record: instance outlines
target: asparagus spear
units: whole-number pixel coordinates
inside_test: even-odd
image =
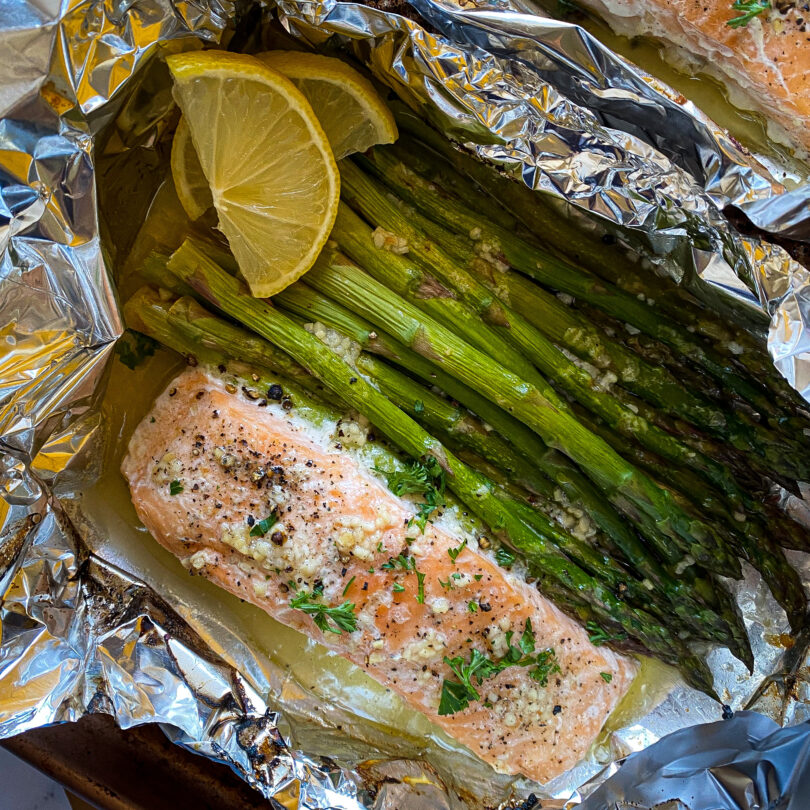
[[[735,569],[737,565],[736,557],[729,558],[710,528],[687,515],[673,503],[671,496],[654,485],[651,480],[630,465],[608,445],[581,427],[567,409],[561,410],[539,390],[470,345],[352,265],[338,266],[321,262],[307,277],[308,283],[365,316],[470,386],[485,386],[481,392],[496,404],[511,412],[552,446],[558,447],[581,466],[604,492],[637,524],[645,516],[644,530],[658,539],[669,538],[697,560],[706,560],[715,568]]]
[[[168,268],[218,308],[240,321],[250,323],[253,330],[281,348],[368,418],[404,452],[416,458],[432,457],[445,469],[450,489],[502,538],[523,553],[531,563],[552,576],[568,590],[586,598],[596,614],[616,623],[665,660],[672,661],[678,647],[666,629],[647,613],[622,602],[610,590],[558,552],[544,536],[523,521],[512,506],[496,496],[494,484],[464,465],[437,440],[409,418],[315,337],[268,303],[251,298],[243,284],[227,274],[188,240],[172,256]],[[684,678],[712,694],[711,680],[705,668],[694,672],[685,667]]]
[[[678,381],[674,375],[660,365],[652,365],[617,342],[609,340],[606,335],[578,312],[538,285],[518,273],[496,268],[495,263],[476,261],[472,246],[466,245],[452,249],[455,258],[462,262],[494,294],[509,302],[512,308],[549,338],[602,371],[614,371],[620,385],[674,418],[688,422],[712,435],[723,439],[740,451],[749,454],[749,461],[758,464],[761,473],[766,474],[783,466],[784,452],[784,438],[773,434],[761,425],[754,426],[741,420],[733,413],[701,397]],[[420,218],[418,222],[430,238],[436,240],[441,230],[438,224]],[[693,443],[694,448],[718,457],[724,450],[715,446],[704,449]],[[656,412],[646,409],[643,414],[648,421],[654,421]]]
[[[763,414],[773,414],[773,406],[761,387],[743,376],[728,359],[719,356],[686,331],[635,297],[604,281],[596,281],[586,273],[501,228],[467,212],[463,207],[428,191],[429,184],[424,184],[417,195],[412,194],[408,200],[430,217],[459,234],[468,235],[476,233],[480,251],[492,254],[542,283],[587,301],[618,318],[657,338],[702,366],[731,390],[742,396]],[[389,159],[391,154],[382,149],[378,151],[380,165],[385,165],[386,179],[397,161]]]
[[[342,210],[332,236],[349,254],[375,275],[383,262],[388,265],[385,283],[402,293],[405,288],[405,275],[409,272],[412,284],[427,289],[427,273],[434,272],[453,295],[453,307],[458,310],[462,301],[469,307],[462,322],[454,321],[455,330],[474,344],[476,335],[469,327],[464,332],[464,324],[470,324],[470,308],[486,318],[551,380],[573,398],[607,421],[622,436],[638,441],[667,460],[699,469],[707,480],[734,499],[739,496],[738,488],[726,467],[682,442],[624,405],[594,382],[586,371],[578,367],[512,307],[456,263],[417,227],[410,212],[403,211],[369,178],[351,166],[344,166],[342,176],[344,197],[371,222],[406,238],[409,251],[407,259],[374,248],[370,231],[364,234],[362,222]],[[496,356],[512,370],[539,387],[537,376],[526,364],[478,345]],[[446,297],[423,292],[415,300],[422,309],[437,316],[439,311],[447,309]],[[618,450],[622,445],[619,436],[611,441]]]
[[[410,254],[420,258],[423,266],[430,264],[449,286],[439,295],[437,284],[425,271],[403,257],[374,247],[371,229],[344,207],[340,209],[332,237],[377,279],[441,321],[451,323],[458,334],[482,348],[540,391],[561,411],[569,409],[525,358],[488,342],[481,346],[479,321],[472,308],[486,320],[504,325],[503,330],[543,372],[554,379],[578,400],[608,421],[622,436],[643,442],[660,455],[670,460],[697,468],[712,482],[732,497],[738,496],[736,484],[725,468],[682,444],[675,438],[653,426],[612,397],[597,390],[587,373],[577,367],[538,332],[462,270],[458,268],[431,242],[410,226],[395,206],[358,172],[348,170],[343,173],[343,188],[348,189],[352,200],[369,215],[382,211],[385,225],[407,233]],[[607,442],[624,449],[631,447],[617,435],[611,435]],[[448,300],[453,306],[448,318]],[[464,308],[462,302],[470,302],[471,308]]]
[[[742,329],[733,329],[668,279],[661,279],[652,272],[638,272],[633,269],[629,258],[612,237],[594,237],[581,224],[571,221],[541,194],[532,191],[458,148],[402,104],[395,102],[393,107],[401,133],[396,152],[406,162],[414,163],[412,156],[417,155],[419,169],[431,179],[435,176],[442,177],[442,187],[452,189],[468,208],[490,218],[493,208],[500,212],[505,206],[539,242],[560,256],[564,256],[633,295],[653,295],[658,309],[684,325],[694,330],[739,359],[755,377],[765,376],[770,381],[774,379],[772,364],[766,352]],[[787,401],[796,404],[795,394],[785,391],[781,381],[776,381]],[[450,165],[454,175],[450,183],[445,180]],[[735,353],[740,345],[746,351],[739,358]],[[495,219],[496,223],[513,230],[508,223]]]

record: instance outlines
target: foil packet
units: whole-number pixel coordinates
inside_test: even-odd
[[[482,781],[455,759],[426,763],[418,750],[394,746],[342,706],[323,706],[318,695],[254,652],[248,639],[153,581],[147,566],[120,555],[110,536],[101,537],[77,506],[80,494],[99,473],[99,449],[106,435],[101,400],[115,342],[123,331],[109,270],[116,245],[102,238],[99,216],[97,146],[134,93],[147,65],[163,51],[219,41],[236,15],[270,13],[298,40],[319,48],[329,40],[352,53],[407,103],[417,106],[452,138],[553,200],[584,226],[613,232],[724,313],[765,327],[776,368],[810,400],[810,368],[807,355],[808,273],[779,247],[738,234],[722,213],[735,205],[763,230],[808,239],[807,188],[786,192],[765,167],[679,94],[612,52],[577,25],[545,18],[533,6],[504,2],[456,5],[449,0],[414,0],[408,14],[336,0],[280,0],[275,8],[236,6],[227,0],[131,0],[125,4],[71,0],[54,7],[18,0],[0,7],[0,539],[0,737],[95,712],[111,713],[122,727],[157,721],[178,744],[230,765],[278,806],[391,810],[510,806],[622,807],[627,800],[652,806],[664,794],[653,764],[676,759],[703,734],[698,723],[718,720],[718,704],[679,685],[645,715],[611,732],[592,757],[548,786],[513,780]],[[788,624],[756,573],[734,585],[757,656],[752,678],[724,649],[709,654],[717,685],[733,709],[752,708],[786,725],[807,720],[806,641],[781,645]],[[134,122],[135,139],[115,141],[122,161],[147,153],[171,99],[155,92],[152,118]],[[730,784],[743,784],[752,755],[741,750],[722,763]],[[717,808],[759,808],[757,791],[728,791]],[[754,714],[722,725],[710,738],[720,747],[741,733],[736,723],[766,721]],[[803,760],[797,754],[794,773],[786,756],[774,773],[795,787]],[[648,761],[647,792],[630,794],[640,762]],[[699,777],[714,767],[709,753],[691,766]],[[129,216],[153,191],[145,177]],[[794,562],[810,583],[809,558],[796,553]],[[588,794],[618,769],[609,793]],[[756,748],[765,763],[781,743]],[[794,742],[808,731],[790,729]]]

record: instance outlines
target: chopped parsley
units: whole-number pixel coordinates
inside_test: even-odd
[[[623,632],[619,632],[614,634],[609,633],[603,629],[595,622],[589,620],[585,626],[589,634],[589,640],[595,646],[599,646],[612,641],[621,641],[627,639],[627,634]]]
[[[502,545],[497,550],[495,554],[496,560],[501,567],[508,568],[515,562],[516,556]]]
[[[611,673],[603,672],[599,674],[606,683],[611,683],[613,677]]]
[[[450,591],[454,589],[454,585],[449,576],[446,581],[441,580],[441,578],[438,578],[438,582],[443,589]]]
[[[479,609],[478,605],[474,600],[470,600],[467,606],[468,612],[472,613],[476,613]]]
[[[278,522],[278,518],[275,513],[271,513],[269,516],[255,523],[249,534],[253,537],[262,537]]]
[[[351,586],[357,577],[353,575],[346,585],[342,593],[342,596],[345,596]]]
[[[406,469],[389,472],[376,468],[377,472],[385,475],[389,489],[396,495],[400,497],[407,494],[418,494],[423,496],[424,502],[420,504],[416,515],[409,521],[408,525],[418,525],[423,534],[429,517],[441,506],[446,484],[445,473],[434,456],[428,456],[423,460],[415,460]]]
[[[376,550],[378,553],[382,553],[384,550],[383,545],[381,540],[377,545]]]
[[[417,570],[416,566],[416,562],[414,558],[401,553],[394,558],[391,558],[385,563],[380,566],[383,570],[390,571],[401,570],[405,572],[412,572],[416,574],[417,580],[417,592],[416,601],[420,604],[424,604],[425,598],[425,590],[424,588],[425,574]]]
[[[466,547],[467,545],[467,540],[465,539],[458,547],[452,548],[447,549],[447,553],[451,560],[455,563],[457,558]]]
[[[759,15],[771,7],[769,0],[735,0],[731,5],[731,10],[742,13],[726,22],[727,26],[734,28],[744,27],[755,17]]]
[[[337,634],[354,632],[357,628],[354,603],[348,601],[337,607],[330,607],[318,602],[323,593],[323,585],[316,585],[311,594],[303,590],[290,600],[290,607],[299,610],[312,617],[315,625],[322,631]]]
[[[142,333],[133,330],[129,330],[116,342],[115,351],[121,363],[133,370],[148,357],[154,355],[157,344],[153,339]]]
[[[471,651],[469,662],[459,655],[453,658],[444,657],[444,661],[451,669],[457,680],[444,679],[440,698],[439,715],[451,715],[466,708],[472,700],[480,700],[480,695],[476,687],[511,666],[529,667],[528,675],[543,687],[547,686],[549,675],[561,671],[554,650],[550,648],[536,653],[536,645],[530,619],[527,619],[523,631],[517,645],[511,643],[514,634],[511,630],[506,635],[508,647],[507,653],[499,660],[493,661],[475,649]]]
[[[402,584],[397,582],[393,584],[392,588],[393,592],[398,593],[404,592],[405,588]]]
[[[391,558],[379,567],[384,570],[390,571],[400,569],[406,571],[415,570],[415,560],[411,557],[404,554],[399,554],[396,558]]]
[[[474,574],[474,579],[476,582],[480,582],[482,580],[483,576],[483,574],[476,574],[475,576]]]
[[[171,480],[169,491],[171,496],[178,495],[184,491],[184,487],[179,480]]]

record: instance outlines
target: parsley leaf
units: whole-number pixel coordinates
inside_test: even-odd
[[[269,516],[255,523],[250,532],[249,531],[250,536],[257,537],[262,537],[278,522],[278,518],[275,513],[271,513]]]
[[[611,683],[613,677],[611,673],[603,672],[599,674],[606,683]]]
[[[338,635],[344,632],[350,633],[357,629],[354,603],[348,601],[337,607],[330,607],[316,601],[322,596],[323,588],[316,586],[311,594],[304,591],[300,592],[290,600],[290,607],[313,617],[314,624],[323,632],[330,632]]]
[[[398,593],[404,592],[405,588],[404,587],[401,583],[395,583],[392,587],[393,592]]]
[[[450,558],[454,563],[463,550],[467,547],[467,538],[457,547],[447,549],[447,553]]]
[[[497,550],[495,554],[496,560],[501,567],[508,568],[514,563],[516,556],[502,545]]]
[[[414,558],[405,555],[401,553],[396,558],[391,558],[385,563],[380,566],[382,570],[392,571],[400,568],[405,571],[410,571],[415,570],[415,566],[416,564]]]
[[[184,491],[184,487],[179,480],[172,480],[170,483],[170,495],[173,496],[180,494]]]
[[[409,526],[415,524],[424,532],[428,518],[438,509],[442,502],[446,484],[445,473],[434,456],[426,456],[424,461],[420,460],[413,461],[409,466],[402,470],[387,472],[379,468],[375,468],[377,472],[385,475],[389,489],[396,495],[400,497],[407,494],[418,494],[423,496],[425,502],[420,504],[417,513],[409,522]]]
[[[420,604],[424,604],[425,600],[425,587],[424,589],[425,574],[415,569],[418,584],[416,601]]]
[[[735,28],[744,27],[748,22],[771,7],[769,0],[734,0],[731,6],[733,11],[742,12],[740,15],[729,20],[725,23],[730,27]]]
[[[550,675],[561,671],[554,650],[550,648],[543,651],[536,656],[535,664],[529,671],[529,676],[543,687],[547,686]]]
[[[451,715],[463,710],[469,705],[470,699],[467,689],[464,684],[454,681],[446,679],[443,681],[438,713],[441,716]]]
[[[133,330],[129,330],[116,342],[115,351],[121,363],[133,370],[148,357],[154,355],[157,344],[153,339],[142,333]]]
[[[349,580],[342,593],[342,596],[345,596],[351,586],[355,580],[357,576],[352,576],[350,580]]]
[[[484,680],[495,676],[510,666],[530,667],[527,674],[542,686],[547,686],[549,676],[560,669],[555,653],[551,648],[535,653],[536,644],[530,619],[527,619],[517,646],[510,643],[514,635],[512,631],[506,634],[508,648],[507,653],[497,661],[490,660],[476,649],[472,650],[469,663],[459,656],[452,659],[445,657],[444,661],[450,668],[458,680],[443,679],[439,710],[440,715],[452,714],[467,707],[471,700],[481,700],[476,686],[480,686]]]
[[[380,566],[381,570],[392,571],[399,569],[406,572],[412,572],[416,574],[417,580],[417,592],[416,601],[420,604],[424,604],[425,598],[425,590],[424,588],[425,574],[416,569],[416,562],[414,558],[401,553],[394,558],[391,558],[385,563]]]
[[[470,600],[468,603],[467,608],[468,608],[468,612],[473,613],[477,612],[479,608],[478,609],[478,604],[474,600]]]
[[[595,646],[600,646],[611,641],[622,641],[627,639],[627,634],[623,632],[619,632],[614,634],[609,633],[603,629],[595,622],[589,620],[585,626],[589,634],[589,640]]]

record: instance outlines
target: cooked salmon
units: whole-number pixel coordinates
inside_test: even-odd
[[[172,382],[134,432],[122,466],[138,515],[156,539],[190,568],[351,660],[501,772],[519,773],[545,783],[581,760],[638,671],[636,662],[589,641],[588,633],[517,576],[505,571],[470,537],[467,542],[429,523],[423,533],[410,522],[415,506],[395,496],[336,441],[324,442],[322,431],[310,430],[280,405],[254,396],[201,369],[188,369]],[[465,666],[483,658],[502,667],[468,679],[478,696],[440,710],[443,693],[464,688]],[[528,659],[505,665],[516,652]]]
[[[667,51],[671,58],[694,65],[694,57],[698,58],[705,70],[719,77],[731,88],[733,102],[741,91],[744,95],[744,105],[762,112],[769,124],[776,123],[781,130],[770,127],[771,136],[798,147],[799,153],[806,154],[810,149],[810,6],[807,0],[777,0],[766,4],[763,11],[739,26],[728,26],[729,21],[745,15],[745,9],[732,9],[732,0],[581,0],[583,5],[596,11],[619,33],[630,36],[647,35],[677,46],[683,58],[677,59],[678,49]],[[752,8],[756,2],[742,4]]]

